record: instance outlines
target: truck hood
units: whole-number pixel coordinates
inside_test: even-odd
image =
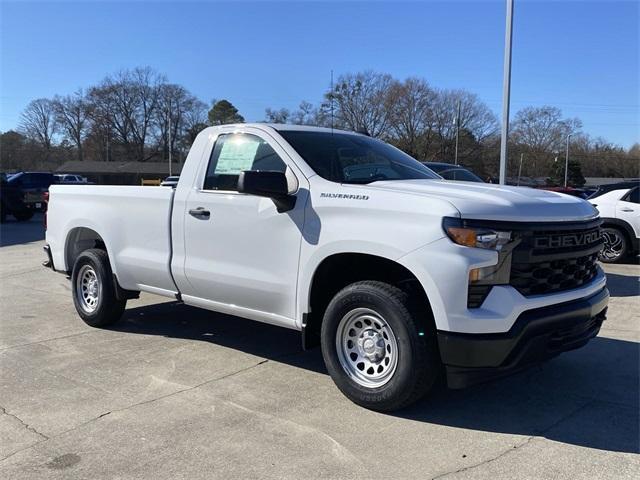
[[[377,189],[413,195],[431,196],[448,201],[461,213],[461,218],[529,222],[577,221],[586,220],[597,217],[598,211],[588,202],[577,197],[539,189],[470,182],[454,182],[439,180],[405,180],[403,181],[379,181],[367,185],[373,192]]]

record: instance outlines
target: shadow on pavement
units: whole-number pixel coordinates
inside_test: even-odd
[[[607,286],[612,297],[627,297],[640,295],[640,282],[638,277],[634,275],[619,275],[621,274],[606,273],[607,281]]]
[[[602,450],[622,452],[639,452],[639,374],[640,352],[638,343],[598,337],[580,350],[566,353],[551,361],[508,378],[463,390],[436,389],[424,400],[413,406],[391,415],[404,419],[446,426],[491,432],[543,437],[555,441]],[[124,332],[204,341],[316,372],[326,373],[320,350],[301,352],[299,332],[203,310],[171,302],[130,309],[113,329]]]
[[[14,220],[13,216],[9,216],[6,222],[0,224],[0,247],[22,244],[43,240],[45,237],[45,233],[42,214],[37,214],[28,221],[20,222]]]

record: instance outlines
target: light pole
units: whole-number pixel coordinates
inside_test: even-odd
[[[567,135],[566,146],[565,168],[564,177],[564,185],[565,189],[567,187],[568,179],[569,153],[569,142],[570,138],[573,134],[571,133]]]
[[[171,98],[169,101],[167,112],[167,123],[168,151],[169,172],[169,176],[172,176],[172,162],[171,127]]]
[[[458,165],[458,152],[459,138],[460,120],[461,106],[461,102],[459,98],[458,101],[457,106],[456,127],[456,131],[455,152],[455,165]]]
[[[521,153],[520,158],[519,168],[518,173],[517,186],[521,185],[520,184],[521,175],[522,171],[523,159],[523,153]]]
[[[509,119],[510,95],[511,69],[511,56],[512,36],[513,14],[513,0],[506,0],[506,19],[505,44],[503,82],[503,110],[502,117],[501,140],[500,158],[499,179],[499,184],[506,184],[506,172],[507,150]]]

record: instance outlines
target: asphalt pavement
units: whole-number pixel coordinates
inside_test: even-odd
[[[633,264],[606,266],[611,297],[608,317],[598,337],[586,346],[509,378],[460,391],[440,389],[414,406],[394,414],[375,413],[352,404],[337,389],[326,372],[318,349],[303,353],[298,332],[192,308],[149,294],[130,302],[122,321],[110,330],[86,327],[74,311],[68,279],[41,267],[43,239],[41,217],[26,223],[3,223],[0,229],[0,478],[11,479],[302,479],[418,479],[441,478],[505,479],[524,478],[549,479],[640,478],[639,411],[640,320],[639,267]]]

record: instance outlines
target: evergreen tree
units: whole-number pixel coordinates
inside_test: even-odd
[[[208,115],[209,124],[212,126],[236,123],[244,123],[244,118],[239,113],[237,108],[232,105],[229,101],[223,99],[214,103],[211,109],[209,110]]]

